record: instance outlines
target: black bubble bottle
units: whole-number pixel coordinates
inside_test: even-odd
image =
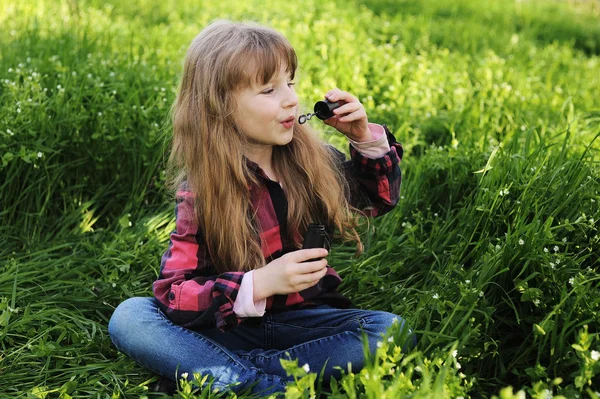
[[[340,102],[331,102],[327,100],[321,100],[316,103],[314,107],[314,113],[309,113],[304,115],[300,115],[298,119],[298,124],[303,124],[309,120],[314,116],[322,120],[325,120],[334,116],[333,110],[341,106]]]

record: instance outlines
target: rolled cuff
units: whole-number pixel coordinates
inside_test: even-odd
[[[368,126],[374,140],[363,142],[359,142],[349,139],[350,142],[354,148],[364,156],[368,158],[375,159],[382,157],[390,151],[390,146],[386,137],[385,130],[381,125],[373,123],[369,123]]]
[[[234,303],[233,310],[238,317],[260,317],[264,315],[266,307],[266,298],[256,302],[253,299],[253,271],[248,271],[243,277],[237,297]]]

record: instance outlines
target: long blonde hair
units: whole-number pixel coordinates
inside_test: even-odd
[[[260,243],[258,221],[251,206],[249,186],[258,182],[245,161],[244,150],[247,140],[236,126],[233,113],[236,107],[235,91],[248,85],[255,79],[266,83],[285,64],[293,77],[297,67],[297,57],[289,41],[273,29],[251,23],[238,23],[221,20],[212,23],[194,38],[186,54],[181,82],[176,100],[172,108],[173,134],[168,165],[168,181],[170,189],[175,190],[185,181],[195,198],[194,205],[195,217],[205,240],[212,263],[218,272],[250,270],[264,266],[265,260]],[[293,130],[293,139],[286,146],[273,146],[272,165],[286,192],[288,203],[287,235],[295,247],[301,248],[301,239],[309,224],[316,222],[335,227],[340,232],[333,237],[356,242],[358,256],[364,249],[357,231],[358,219],[346,198],[349,188],[332,153],[309,127],[295,123]],[[248,76],[247,65],[257,65],[257,76]]]

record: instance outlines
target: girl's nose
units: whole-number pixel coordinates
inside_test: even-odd
[[[285,107],[293,107],[297,105],[298,103],[298,98],[293,88],[290,88],[286,97],[283,103],[284,108]]]

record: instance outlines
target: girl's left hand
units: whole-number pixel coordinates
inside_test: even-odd
[[[368,126],[368,121],[366,112],[363,106],[356,97],[345,91],[335,88],[326,93],[325,98],[331,102],[340,102],[341,106],[333,110],[334,116],[323,121],[327,125],[331,126],[351,139],[358,142],[372,140],[372,136]]]

